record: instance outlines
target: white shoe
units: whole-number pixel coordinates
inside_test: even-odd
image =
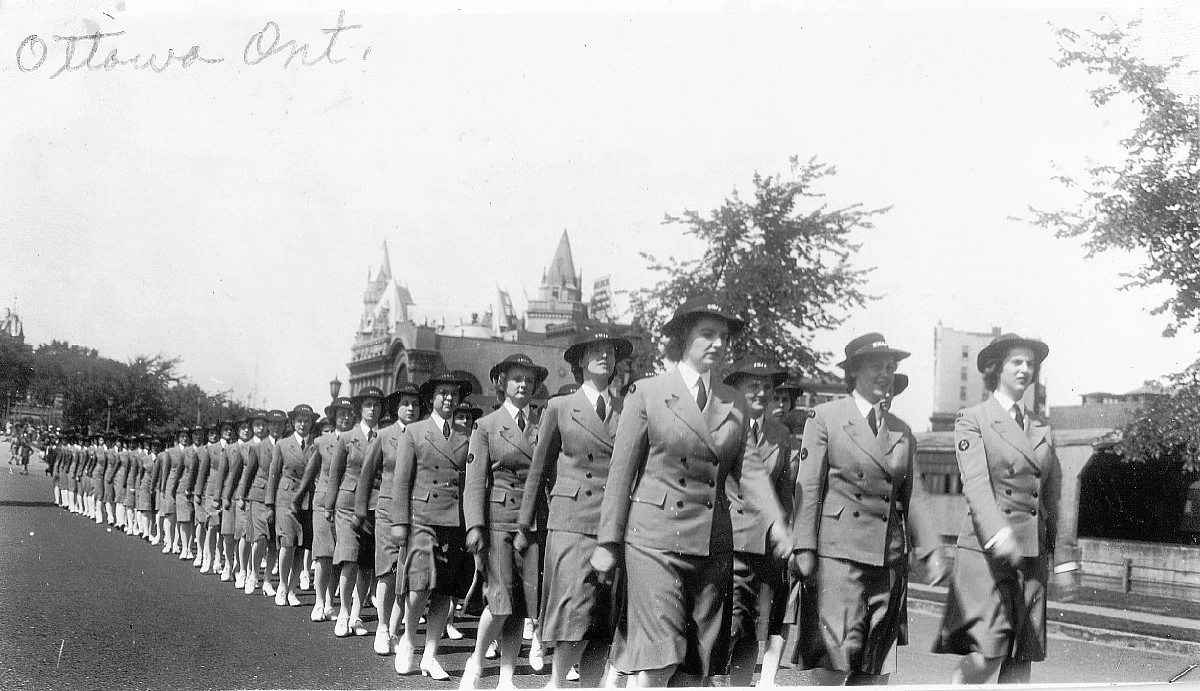
[[[566,676],[566,681],[580,681],[580,675],[577,666],[572,666],[568,672]]]
[[[245,586],[245,581],[244,574],[238,571],[234,580],[235,588],[241,589]]]
[[[475,660],[473,655],[467,660],[459,686],[460,691],[473,690],[478,688],[479,681],[482,674],[481,664]]]
[[[350,635],[349,622],[348,615],[339,614],[336,621],[334,633],[336,637],[342,638]]]
[[[540,645],[534,645],[530,647],[529,658],[529,663],[534,672],[541,673],[545,666],[544,651]]]
[[[528,618],[524,619],[524,624],[522,636],[523,640],[528,641],[532,640],[533,636],[533,621]]]
[[[375,653],[382,656],[390,654],[392,650],[392,644],[386,628],[379,628],[376,632],[373,645]]]
[[[445,671],[437,660],[431,656],[423,656],[420,665],[420,669],[422,676],[427,676],[436,681],[446,681],[450,679],[450,675]]]
[[[203,562],[203,554],[197,554],[193,562],[193,566],[198,568],[202,566]]]
[[[289,591],[287,594],[287,602],[289,606],[293,607],[297,607],[302,606],[302,602],[294,592]]]
[[[249,595],[253,594],[256,589],[258,585],[256,576],[251,576],[245,580],[244,589],[243,589],[245,594]]]
[[[311,584],[309,572],[308,570],[302,570],[299,579],[299,586],[301,590],[308,590]]]
[[[464,638],[464,635],[452,624],[447,624],[445,630],[445,637],[451,640],[460,640]]]
[[[271,597],[276,595],[277,590],[272,584],[269,578],[263,580],[262,588],[264,595],[268,597]]]
[[[370,632],[365,626],[361,619],[357,619],[350,623],[350,626],[355,636],[366,636],[370,634]]]
[[[280,606],[286,606],[288,605],[286,592],[285,594],[282,588],[275,593],[274,600],[275,605]]]
[[[395,671],[399,674],[405,675],[412,672],[413,662],[414,647],[407,633],[401,636],[396,646],[396,657],[394,665]]]
[[[496,641],[492,641],[489,645],[485,652],[484,657],[489,660],[494,659],[498,657],[498,644]]]
[[[208,574],[213,572],[211,563],[205,562],[201,564],[199,573],[204,574]]]
[[[310,620],[314,622],[323,622],[329,620],[324,608],[319,604],[314,606],[310,614]]]
[[[162,551],[163,554],[167,554],[171,553],[171,547],[169,544],[165,544]]]

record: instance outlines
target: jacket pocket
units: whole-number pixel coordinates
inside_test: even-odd
[[[428,502],[430,497],[430,492],[426,491],[414,491],[412,494],[412,499],[416,501]]]
[[[661,509],[665,507],[666,501],[666,491],[641,491],[634,494],[631,498],[632,502],[652,505]]]
[[[826,505],[822,508],[821,515],[824,517],[835,519],[839,519],[844,510],[845,506],[834,506]]]
[[[492,489],[490,493],[490,500],[492,503],[505,504],[507,497],[507,490]]]
[[[563,482],[557,482],[550,491],[550,497],[565,497],[574,499],[578,496],[579,487],[577,483]]]

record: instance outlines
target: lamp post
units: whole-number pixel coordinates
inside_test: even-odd
[[[113,398],[110,396],[106,398],[108,407],[106,422],[106,433],[110,431],[111,427],[111,415],[113,402]]]
[[[339,395],[342,383],[335,374],[334,379],[330,381],[330,387],[331,399],[336,399]]]
[[[199,426],[201,421],[201,414],[203,403],[205,399],[205,395],[198,395],[197,400],[197,408],[196,425]]]

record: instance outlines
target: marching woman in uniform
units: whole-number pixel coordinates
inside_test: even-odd
[[[239,483],[247,461],[249,452],[247,447],[253,435],[251,415],[237,422],[237,441],[225,447],[227,463],[226,474],[222,488],[221,534],[225,552],[225,561],[221,576],[222,583],[233,579],[236,588],[243,589],[245,572],[243,552],[246,529],[244,518],[245,513],[238,505],[236,489]]]
[[[127,531],[125,507],[126,489],[126,484],[129,468],[127,447],[128,437],[118,437],[116,451],[115,468],[112,479],[113,492],[112,499],[114,526]]]
[[[136,508],[138,515],[139,531],[142,537],[155,544],[154,523],[157,480],[156,475],[157,465],[154,460],[154,456],[150,449],[157,445],[157,440],[152,439],[144,441],[136,459],[139,466],[139,479]]]
[[[403,607],[396,607],[397,591],[397,567],[401,546],[392,530],[391,510],[396,456],[400,437],[409,425],[421,417],[420,391],[412,383],[405,383],[386,398],[384,408],[394,423],[380,431],[378,444],[370,447],[355,497],[355,513],[362,520],[373,520],[375,539],[375,601],[378,615],[374,649],[378,655],[393,654],[393,641]]]
[[[400,545],[401,560],[397,567],[400,579],[397,588],[406,599],[404,610],[405,630],[396,646],[395,670],[403,675],[411,672],[419,617],[426,615],[425,647],[420,664],[421,673],[439,681],[450,678],[435,658],[454,600],[466,597],[474,572],[473,561],[466,551],[461,498],[467,467],[469,430],[456,429],[452,421],[458,402],[473,391],[469,381],[449,372],[442,372],[422,383],[418,391],[421,400],[431,412],[429,417],[411,424],[398,439],[389,513],[393,533]]]
[[[917,557],[925,559],[932,582],[940,581],[946,574],[937,550],[940,540],[914,463],[916,442],[908,426],[880,405],[892,388],[897,364],[910,353],[891,348],[881,334],[870,333],[852,340],[845,348],[846,359],[842,362],[851,396],[817,406],[806,424],[801,449],[792,571],[813,582],[802,597],[797,656],[801,669],[814,670],[814,681],[821,685],[885,684],[896,667],[897,646],[907,644],[907,583],[910,547],[909,530],[915,536]]]
[[[667,358],[679,363],[674,369],[631,385],[622,410],[592,563],[597,571],[608,575],[623,552],[627,579],[626,626],[613,642],[618,651],[612,662],[618,671],[638,674],[638,686],[702,685],[725,669],[729,656],[733,570],[733,537],[726,477],[738,479],[747,504],[765,526],[774,552],[781,558],[792,551],[783,513],[755,447],[747,445],[749,415],[743,395],[713,378],[711,369],[722,362],[730,338],[743,330],[746,323],[727,314],[712,299],[692,298],[683,303],[664,327]]]
[[[200,502],[204,508],[205,519],[201,547],[203,557],[200,572],[205,574],[224,571],[220,568],[221,534],[223,507],[222,491],[229,468],[229,462],[226,450],[231,442],[235,423],[225,420],[217,429],[219,435],[217,441],[210,443],[207,448],[208,458],[208,465],[204,475],[204,484],[199,489]]]
[[[298,583],[303,550],[312,544],[313,536],[311,494],[302,482],[313,450],[309,437],[312,425],[318,416],[310,405],[300,404],[287,414],[293,425],[294,434],[277,441],[274,445],[264,504],[275,513],[275,524],[279,553],[279,586],[274,597],[277,606],[300,606],[301,602],[294,591]]]
[[[333,518],[336,540],[333,562],[340,568],[339,583],[341,606],[335,626],[335,637],[354,635],[364,636],[369,634],[361,619],[361,611],[371,581],[374,564],[374,543],[373,524],[359,520],[354,509],[355,492],[361,479],[361,472],[369,447],[378,437],[377,425],[382,411],[384,394],[378,387],[370,386],[351,399],[359,418],[359,424],[343,435],[332,460],[329,475],[329,485],[325,500],[327,519]]]
[[[763,658],[760,686],[773,686],[784,646],[783,624],[787,593],[785,574],[786,562],[770,553],[764,524],[754,519],[737,482],[731,477],[727,482],[730,493],[734,546],[734,579],[730,681],[731,686],[749,686],[761,651]],[[786,381],[787,371],[763,360],[743,359],[723,381],[744,396],[749,413],[749,443],[756,447],[758,457],[765,467],[786,520],[791,521],[795,478],[791,465],[791,437],[788,428],[767,412],[774,404],[774,389]]]
[[[1058,535],[1060,471],[1048,424],[1026,410],[1021,402],[1026,390],[1038,380],[1038,372],[1050,349],[1040,341],[1004,333],[979,352],[976,365],[984,378],[985,388],[993,392],[983,403],[961,410],[954,425],[957,457],[968,509],[957,540],[956,557],[944,616],[934,652],[965,655],[951,677],[951,683],[985,684],[1030,682],[1031,662],[1046,659],[1046,597],[1048,576],[1056,545],[1069,545],[1070,535]],[[1079,564],[1068,562],[1054,567],[1056,585],[1071,587]]]
[[[193,500],[194,484],[199,465],[199,448],[203,443],[204,427],[197,426],[191,429],[190,442],[183,450],[184,461],[181,471],[175,495],[176,507],[176,518],[181,545],[180,560],[195,560],[193,552],[194,526],[194,505]]]
[[[463,513],[467,528],[466,546],[470,553],[484,555],[486,608],[481,616],[474,653],[466,664],[460,688],[471,689],[477,686],[486,649],[493,639],[500,640],[500,665],[499,688],[511,688],[525,617],[536,620],[539,601],[539,551],[536,538],[518,531],[518,515],[524,499],[536,503],[536,496],[523,494],[536,442],[536,427],[530,418],[529,402],[548,375],[548,370],[534,363],[525,354],[513,354],[492,368],[491,375],[504,399],[500,407],[477,422],[471,437],[463,501]]]
[[[304,489],[315,485],[313,493],[313,533],[312,554],[314,561],[314,581],[315,601],[309,618],[315,622],[328,621],[334,617],[333,600],[337,575],[333,563],[336,540],[333,515],[325,508],[328,492],[336,495],[337,487],[330,488],[329,474],[333,459],[341,443],[341,437],[354,427],[356,420],[355,407],[348,397],[338,397],[325,410],[326,417],[334,421],[334,430],[321,435],[314,443],[314,451],[310,456],[302,483]]]
[[[614,400],[608,389],[616,362],[631,357],[632,343],[599,330],[579,334],[563,355],[580,384],[576,391],[550,399],[543,413],[538,440],[525,485],[518,522],[522,542],[532,544],[539,496],[549,495],[539,638],[555,647],[549,688],[562,688],[572,667],[579,664],[580,687],[599,687],[622,603],[612,582],[600,583],[589,562],[596,543],[600,514],[620,412],[620,401]]]
[[[176,445],[163,454],[163,468],[167,471],[162,487],[163,504],[158,507],[164,522],[164,554],[177,553],[181,551],[176,523],[177,509],[177,499],[176,494],[184,471],[185,459],[185,450],[190,443],[191,435],[188,429],[180,429],[176,435]]]

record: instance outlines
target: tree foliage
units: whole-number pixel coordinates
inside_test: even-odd
[[[1195,472],[1200,471],[1200,383],[1200,367],[1194,365],[1183,372],[1170,376],[1172,395],[1159,398],[1147,404],[1125,428],[1116,449],[1128,461],[1144,463],[1165,463],[1182,466],[1184,471]]]
[[[1083,67],[1088,73],[1110,77],[1089,93],[1097,108],[1125,98],[1139,106],[1143,120],[1121,144],[1126,151],[1123,164],[1091,167],[1084,182],[1063,176],[1058,179],[1069,187],[1081,187],[1084,197],[1078,208],[1058,211],[1034,211],[1038,225],[1054,230],[1059,237],[1084,237],[1088,256],[1111,249],[1145,252],[1145,262],[1127,277],[1125,288],[1165,285],[1175,293],[1153,310],[1154,314],[1167,314],[1170,320],[1163,333],[1170,337],[1191,323],[1193,331],[1200,331],[1200,99],[1196,94],[1180,95],[1169,84],[1183,63],[1177,57],[1165,65],[1152,65],[1137,55],[1130,32],[1137,27],[1136,21],[1124,28],[1082,34],[1060,28],[1060,67]]]
[[[873,228],[873,219],[887,209],[865,209],[859,204],[831,210],[822,200],[823,195],[815,189],[821,181],[836,174],[834,167],[791,157],[790,177],[754,175],[753,201],[744,201],[736,191],[719,207],[706,214],[687,209],[678,216],[667,215],[663,225],[682,225],[684,234],[700,239],[706,247],[701,258],[693,260],[659,259],[642,252],[651,269],[663,277],[654,286],[631,293],[630,301],[636,327],[660,335],[662,325],[669,320],[675,308],[691,295],[711,294],[722,307],[740,316],[749,323],[745,333],[731,344],[730,353],[735,358],[743,355],[770,358],[791,369],[811,373],[825,355],[814,350],[811,341],[817,332],[834,328],[844,321],[846,313],[873,298],[862,292],[868,269],[854,269],[849,261],[860,246],[851,241],[853,231]]]

